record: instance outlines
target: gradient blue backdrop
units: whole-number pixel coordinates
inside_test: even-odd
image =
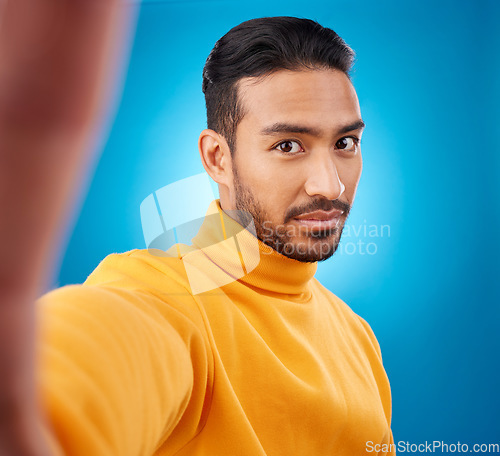
[[[204,101],[201,90],[201,73],[204,62],[216,39],[242,20],[263,16],[288,15],[312,18],[334,29],[357,51],[357,61],[353,78],[367,126],[362,144],[364,170],[349,224],[354,226],[389,225],[391,234],[383,237],[355,236],[349,241],[375,242],[376,255],[340,253],[319,267],[317,277],[371,324],[380,342],[393,393],[393,429],[396,441],[418,442],[436,440],[452,443],[500,443],[499,342],[500,305],[499,278],[499,137],[499,39],[500,1],[426,1],[404,2],[400,0],[359,1],[257,1],[245,2],[215,1],[157,1],[143,2],[121,103],[67,249],[56,285],[82,282],[104,255],[144,247],[139,214],[140,203],[149,193],[169,183],[203,171],[197,152],[197,136],[205,126]]]

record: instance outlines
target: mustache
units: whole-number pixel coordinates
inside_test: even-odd
[[[351,205],[349,203],[339,200],[330,200],[320,199],[312,202],[306,205],[290,209],[287,213],[285,217],[284,223],[286,223],[290,220],[301,215],[319,210],[325,211],[329,211],[335,209],[343,211],[346,217],[351,209]]]

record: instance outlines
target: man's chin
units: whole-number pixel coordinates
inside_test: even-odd
[[[310,263],[323,261],[329,258],[334,254],[338,247],[338,242],[335,240],[317,240],[309,239],[304,241],[288,242],[283,244],[271,245],[277,252],[287,257],[301,262]]]

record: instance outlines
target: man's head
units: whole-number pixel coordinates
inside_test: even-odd
[[[253,19],[237,26],[218,41],[207,60],[203,74],[203,89],[206,97],[208,128],[201,133],[199,144],[202,161],[206,170],[219,185],[221,205],[224,210],[236,209],[247,212],[253,217],[259,239],[284,255],[302,261],[318,261],[330,257],[337,248],[343,226],[354,197],[362,166],[359,142],[363,126],[356,94],[348,76],[353,60],[353,52],[336,33],[310,20],[287,17]]]

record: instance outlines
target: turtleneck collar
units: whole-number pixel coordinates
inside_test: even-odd
[[[231,277],[231,280],[226,280],[215,277],[214,281],[215,285],[223,285],[235,280],[253,287],[276,293],[293,295],[305,293],[308,288],[308,283],[313,277],[317,269],[317,263],[304,263],[289,258],[279,253],[259,240],[239,223],[222,210],[219,200],[213,200],[209,207],[202,225],[199,231],[192,241],[194,246],[201,250],[210,261],[223,271],[223,277]],[[212,275],[213,271],[207,272]]]

